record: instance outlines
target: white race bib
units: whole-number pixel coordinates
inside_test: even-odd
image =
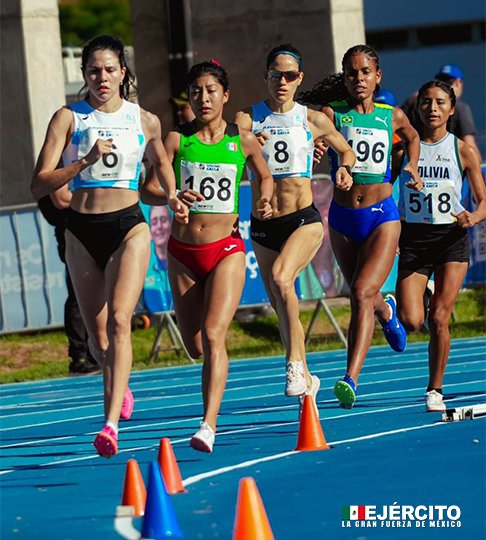
[[[404,185],[404,200],[406,221],[410,223],[443,224],[451,224],[455,222],[455,218],[451,214],[454,210],[453,204],[454,198],[454,181],[442,180],[425,181],[422,191],[418,192]]]
[[[210,164],[191,162],[181,160],[181,167],[180,171],[181,183],[181,190],[192,189],[200,193],[205,197],[204,201],[198,202],[189,210],[194,213],[216,213],[221,214],[230,213],[234,213],[239,210],[235,208],[236,192],[237,165],[233,164]]]
[[[345,136],[353,151],[356,155],[356,161],[352,171],[356,173],[363,173],[381,175],[386,174],[389,151],[389,139],[388,132],[382,129],[358,127],[349,126],[347,127]]]
[[[294,126],[290,127],[277,127],[267,128],[263,131],[270,136],[262,150],[263,155],[271,171],[272,175],[294,175],[306,173],[308,168],[308,147],[307,134],[305,130],[302,126]]]
[[[139,162],[139,154],[140,146],[137,133],[128,128],[95,128],[91,127],[81,134],[79,144],[79,155],[84,156],[88,154],[98,139],[113,139],[113,144],[111,152],[103,156],[97,162],[80,172],[80,176],[81,180],[120,180],[133,179],[136,174]]]

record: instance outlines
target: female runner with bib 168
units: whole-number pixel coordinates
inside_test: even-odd
[[[474,149],[447,131],[447,122],[454,113],[456,99],[453,88],[441,81],[431,81],[422,86],[418,92],[417,105],[419,119],[420,147],[419,172],[424,182],[424,189],[419,194],[407,186],[409,176],[405,173],[400,173],[400,191],[399,208],[402,221],[397,289],[398,314],[408,331],[419,331],[426,320],[423,299],[428,280],[434,274],[434,292],[430,300],[428,319],[428,326],[430,334],[429,353],[429,380],[425,398],[426,411],[444,411],[442,385],[450,348],[449,320],[468,267],[470,252],[467,229],[486,219],[486,190],[480,167],[480,163]],[[468,181],[477,206],[474,212],[466,211],[461,204],[461,189],[464,175]]]
[[[158,180],[168,195],[168,202],[177,220],[185,223],[188,218],[188,208],[177,199],[175,178],[161,140],[161,126],[157,117],[127,100],[134,77],[126,64],[123,41],[114,36],[103,35],[94,38],[85,45],[82,52],[82,71],[87,91],[85,99],[60,109],[53,116],[35,169],[31,190],[35,198],[39,199],[69,183],[73,194],[68,216],[66,239],[66,258],[78,302],[88,332],[90,352],[103,368],[105,425],[93,442],[100,456],[111,457],[118,452],[118,420],[131,418],[134,401],[128,384],[132,363],[131,318],[142,289],[149,261],[150,247],[150,233],[139,206],[139,181],[142,159],[145,154],[156,172]]]
[[[227,379],[228,359],[225,342],[228,329],[239,303],[245,281],[246,263],[244,243],[239,232],[239,185],[246,162],[253,169],[257,179],[253,187],[253,211],[261,219],[268,219],[272,214],[271,200],[274,188],[272,178],[263,158],[257,139],[251,132],[223,120],[223,108],[229,97],[227,73],[216,60],[193,65],[187,76],[187,92],[196,119],[169,132],[164,141],[166,151],[173,164],[181,199],[191,208],[188,224],[173,222],[171,235],[168,245],[168,268],[178,326],[187,349],[193,358],[203,357],[202,379],[203,419],[199,428],[190,441],[191,446],[198,451],[212,453],[218,415]]]
[[[347,369],[344,378],[335,384],[334,393],[342,408],[352,408],[355,402],[358,378],[370,346],[374,328],[375,313],[382,326],[386,339],[393,350],[400,352],[406,348],[406,331],[397,316],[395,298],[390,294],[384,299],[380,291],[391,270],[397,251],[400,228],[398,209],[392,196],[391,167],[392,138],[395,131],[407,145],[410,159],[407,168],[411,174],[410,185],[415,189],[420,190],[422,185],[417,169],[419,153],[419,137],[400,108],[374,102],[374,94],[378,92],[382,74],[378,54],[367,45],[358,45],[349,49],[344,55],[342,62],[343,73],[326,78],[301,97],[304,102],[324,106],[322,110],[345,137],[356,153],[356,163],[353,169],[353,188],[347,192],[335,190],[329,213],[330,238],[337,261],[350,288],[351,314],[348,336]],[[331,173],[333,180],[338,166],[335,153],[330,149]]]
[[[257,134],[264,155],[276,184],[272,205],[274,212],[272,219],[264,221],[254,214],[251,220],[251,236],[264,284],[271,303],[278,316],[280,333],[286,350],[286,378],[285,395],[299,397],[301,405],[305,394],[310,395],[316,406],[316,396],[320,386],[319,377],[310,374],[306,361],[304,332],[299,317],[299,303],[295,288],[295,282],[299,274],[311,261],[322,243],[324,232],[320,213],[313,203],[311,184],[314,144],[314,139],[321,138],[336,151],[340,159],[336,177],[336,187],[346,192],[352,185],[351,168],[355,162],[355,156],[347,142],[323,113],[309,109],[294,101],[294,96],[303,79],[303,62],[301,53],[290,44],[283,44],[274,48],[267,56],[265,77],[268,91],[268,98],[236,114],[236,121],[240,127],[250,129]]]

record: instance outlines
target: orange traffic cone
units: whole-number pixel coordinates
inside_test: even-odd
[[[254,479],[250,477],[240,479],[233,533],[233,540],[274,540],[274,536],[259,492]]]
[[[169,494],[181,493],[186,491],[182,483],[182,480],[179,468],[169,438],[162,438],[160,441],[158,459],[166,489]]]
[[[300,425],[296,450],[301,451],[324,450],[329,449],[323,433],[319,418],[310,395],[305,395],[300,421]]]
[[[123,506],[134,506],[134,513],[135,517],[143,516],[144,514],[146,501],[146,490],[139,466],[136,460],[130,458],[127,462],[122,502]]]

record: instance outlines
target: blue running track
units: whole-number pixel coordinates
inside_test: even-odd
[[[137,459],[146,481],[150,462],[157,458],[160,437],[170,437],[188,493],[171,496],[180,526],[187,540],[231,539],[239,478],[252,475],[258,485],[276,540],[403,539],[485,539],[486,477],[486,420],[441,423],[441,414],[424,412],[424,393],[427,382],[427,343],[411,344],[404,353],[398,354],[383,346],[371,349],[361,376],[357,404],[350,412],[339,408],[331,392],[335,381],[342,376],[345,366],[345,350],[308,354],[310,370],[322,379],[318,400],[320,419],[330,450],[313,452],[294,452],[299,425],[297,400],[284,397],[284,359],[276,357],[232,361],[213,455],[200,454],[187,445],[199,422],[201,413],[200,365],[132,373],[130,385],[135,397],[135,411],[131,420],[120,424],[120,453],[109,461],[96,455],[91,441],[102,426],[102,384],[100,376],[53,380],[1,386],[1,477],[1,539],[38,540],[107,540],[123,538],[115,529],[116,506],[120,505],[127,459]],[[448,407],[486,403],[486,338],[454,340],[446,373],[444,391]],[[461,509],[460,527],[435,528],[427,520],[425,528],[393,527],[361,528],[356,521],[342,522],[343,507],[358,505],[382,507],[393,505],[457,506]],[[141,518],[133,520],[134,528],[141,530]]]

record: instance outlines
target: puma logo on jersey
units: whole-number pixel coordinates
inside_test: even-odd
[[[237,244],[230,244],[230,245],[224,248],[224,250],[228,252],[232,250],[233,248],[237,247]]]
[[[387,127],[388,129],[387,120],[386,118],[382,118],[375,116],[375,120],[381,122],[385,125],[386,129]]]
[[[371,210],[373,212],[378,212],[378,211],[382,213],[384,213],[383,206],[383,204],[381,204],[380,207],[372,207]]]

